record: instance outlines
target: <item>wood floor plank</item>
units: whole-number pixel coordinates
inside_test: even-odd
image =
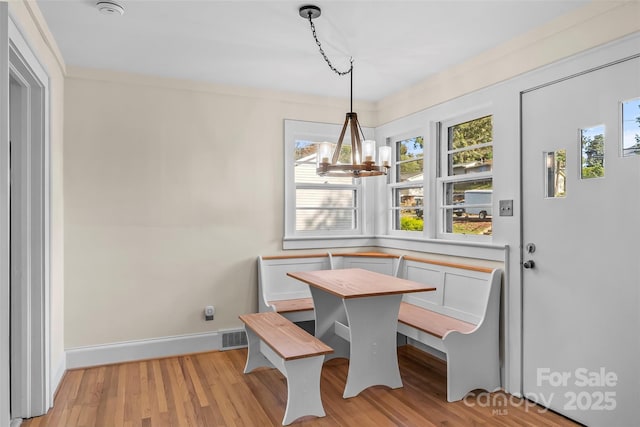
[[[239,349],[74,370],[65,373],[56,396],[54,406],[47,415],[23,421],[23,427],[231,427],[280,426],[286,405],[287,393],[286,379],[275,369],[261,368],[243,375],[247,349]],[[372,387],[349,399],[342,399],[348,368],[347,359],[332,359],[324,364],[321,379],[321,393],[326,415],[320,418],[309,416],[297,420],[294,425],[298,427],[387,427],[527,426],[572,427],[578,424],[532,403],[501,392],[487,393],[479,391],[470,394],[462,401],[450,403],[446,401],[446,363],[413,347],[405,346],[398,349],[400,370],[404,386],[393,390],[383,386]]]

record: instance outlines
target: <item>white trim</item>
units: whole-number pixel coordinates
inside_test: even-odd
[[[65,373],[67,369],[66,364],[66,358],[61,358],[60,362],[55,370],[52,370],[51,383],[52,398],[52,402],[58,387],[60,384]]]
[[[24,275],[25,279],[20,281],[14,307],[19,315],[10,335],[15,360],[20,360],[12,370],[12,381],[10,392],[12,404],[12,416],[32,417],[46,413],[53,403],[53,389],[51,385],[50,314],[50,189],[49,78],[46,70],[35,55],[33,50],[14,21],[13,17],[9,16],[8,24],[9,67],[10,75],[20,82],[21,104],[20,128],[16,131],[24,144],[17,159],[22,161],[22,171],[19,183],[23,186],[20,217],[23,222],[20,226],[29,231],[20,235],[23,243],[19,245],[21,253],[25,254]]]
[[[243,329],[233,329],[205,333],[189,334],[167,337],[138,340],[101,345],[89,346],[67,349],[66,354],[66,369],[72,369],[118,363],[175,356],[186,354],[222,350],[222,334],[230,332],[236,332]]]
[[[382,235],[378,236],[362,236],[291,238],[283,240],[283,250],[311,249],[351,248],[362,247],[378,247],[384,249],[395,249],[462,257],[482,259],[492,261],[505,262],[505,253],[508,249],[508,245],[485,242],[478,242],[432,239],[425,239],[417,235],[413,237],[405,236],[393,236]]]
[[[9,298],[9,185],[8,179],[9,173],[9,156],[8,152],[9,136],[9,91],[9,45],[8,24],[9,18],[7,2],[0,2],[0,350],[0,400],[0,425],[10,425],[10,354],[9,311],[10,307]]]

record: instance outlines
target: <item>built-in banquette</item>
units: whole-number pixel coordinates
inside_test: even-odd
[[[460,401],[470,390],[479,389],[493,391],[500,387],[499,334],[500,291],[502,270],[427,259],[374,252],[259,257],[259,289],[260,311],[275,311],[281,313],[294,322],[314,319],[313,304],[308,286],[287,276],[287,272],[342,268],[361,268],[435,286],[437,291],[404,295],[398,316],[398,331],[401,335],[435,349],[447,356],[447,401]]]

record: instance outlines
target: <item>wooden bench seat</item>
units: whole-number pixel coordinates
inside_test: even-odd
[[[398,321],[423,331],[441,339],[450,331],[458,331],[464,333],[472,332],[476,327],[476,325],[445,315],[404,302],[401,302],[398,318]]]
[[[297,299],[279,300],[269,301],[270,305],[275,308],[275,311],[282,314],[283,313],[300,312],[310,310],[314,310],[313,299],[311,298],[299,298]]]
[[[286,426],[302,416],[312,415],[320,417],[325,416],[320,393],[320,379],[322,366],[326,354],[332,353],[333,349],[322,342],[276,312],[263,312],[238,316],[244,324],[248,342],[248,349],[247,360],[244,373],[248,373],[259,367],[275,367],[287,378],[287,404],[282,424]]]

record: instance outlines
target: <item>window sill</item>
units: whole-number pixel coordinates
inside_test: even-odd
[[[507,245],[500,245],[491,243],[417,238],[412,237],[383,235],[381,236],[325,236],[303,237],[284,237],[283,242],[283,250],[340,248],[357,247],[374,247],[430,253],[454,256],[474,258],[501,262],[505,261]]]
[[[306,249],[322,249],[333,248],[352,247],[377,246],[376,242],[377,240],[374,236],[348,235],[343,236],[316,236],[294,237],[285,237],[283,240],[283,250]]]

